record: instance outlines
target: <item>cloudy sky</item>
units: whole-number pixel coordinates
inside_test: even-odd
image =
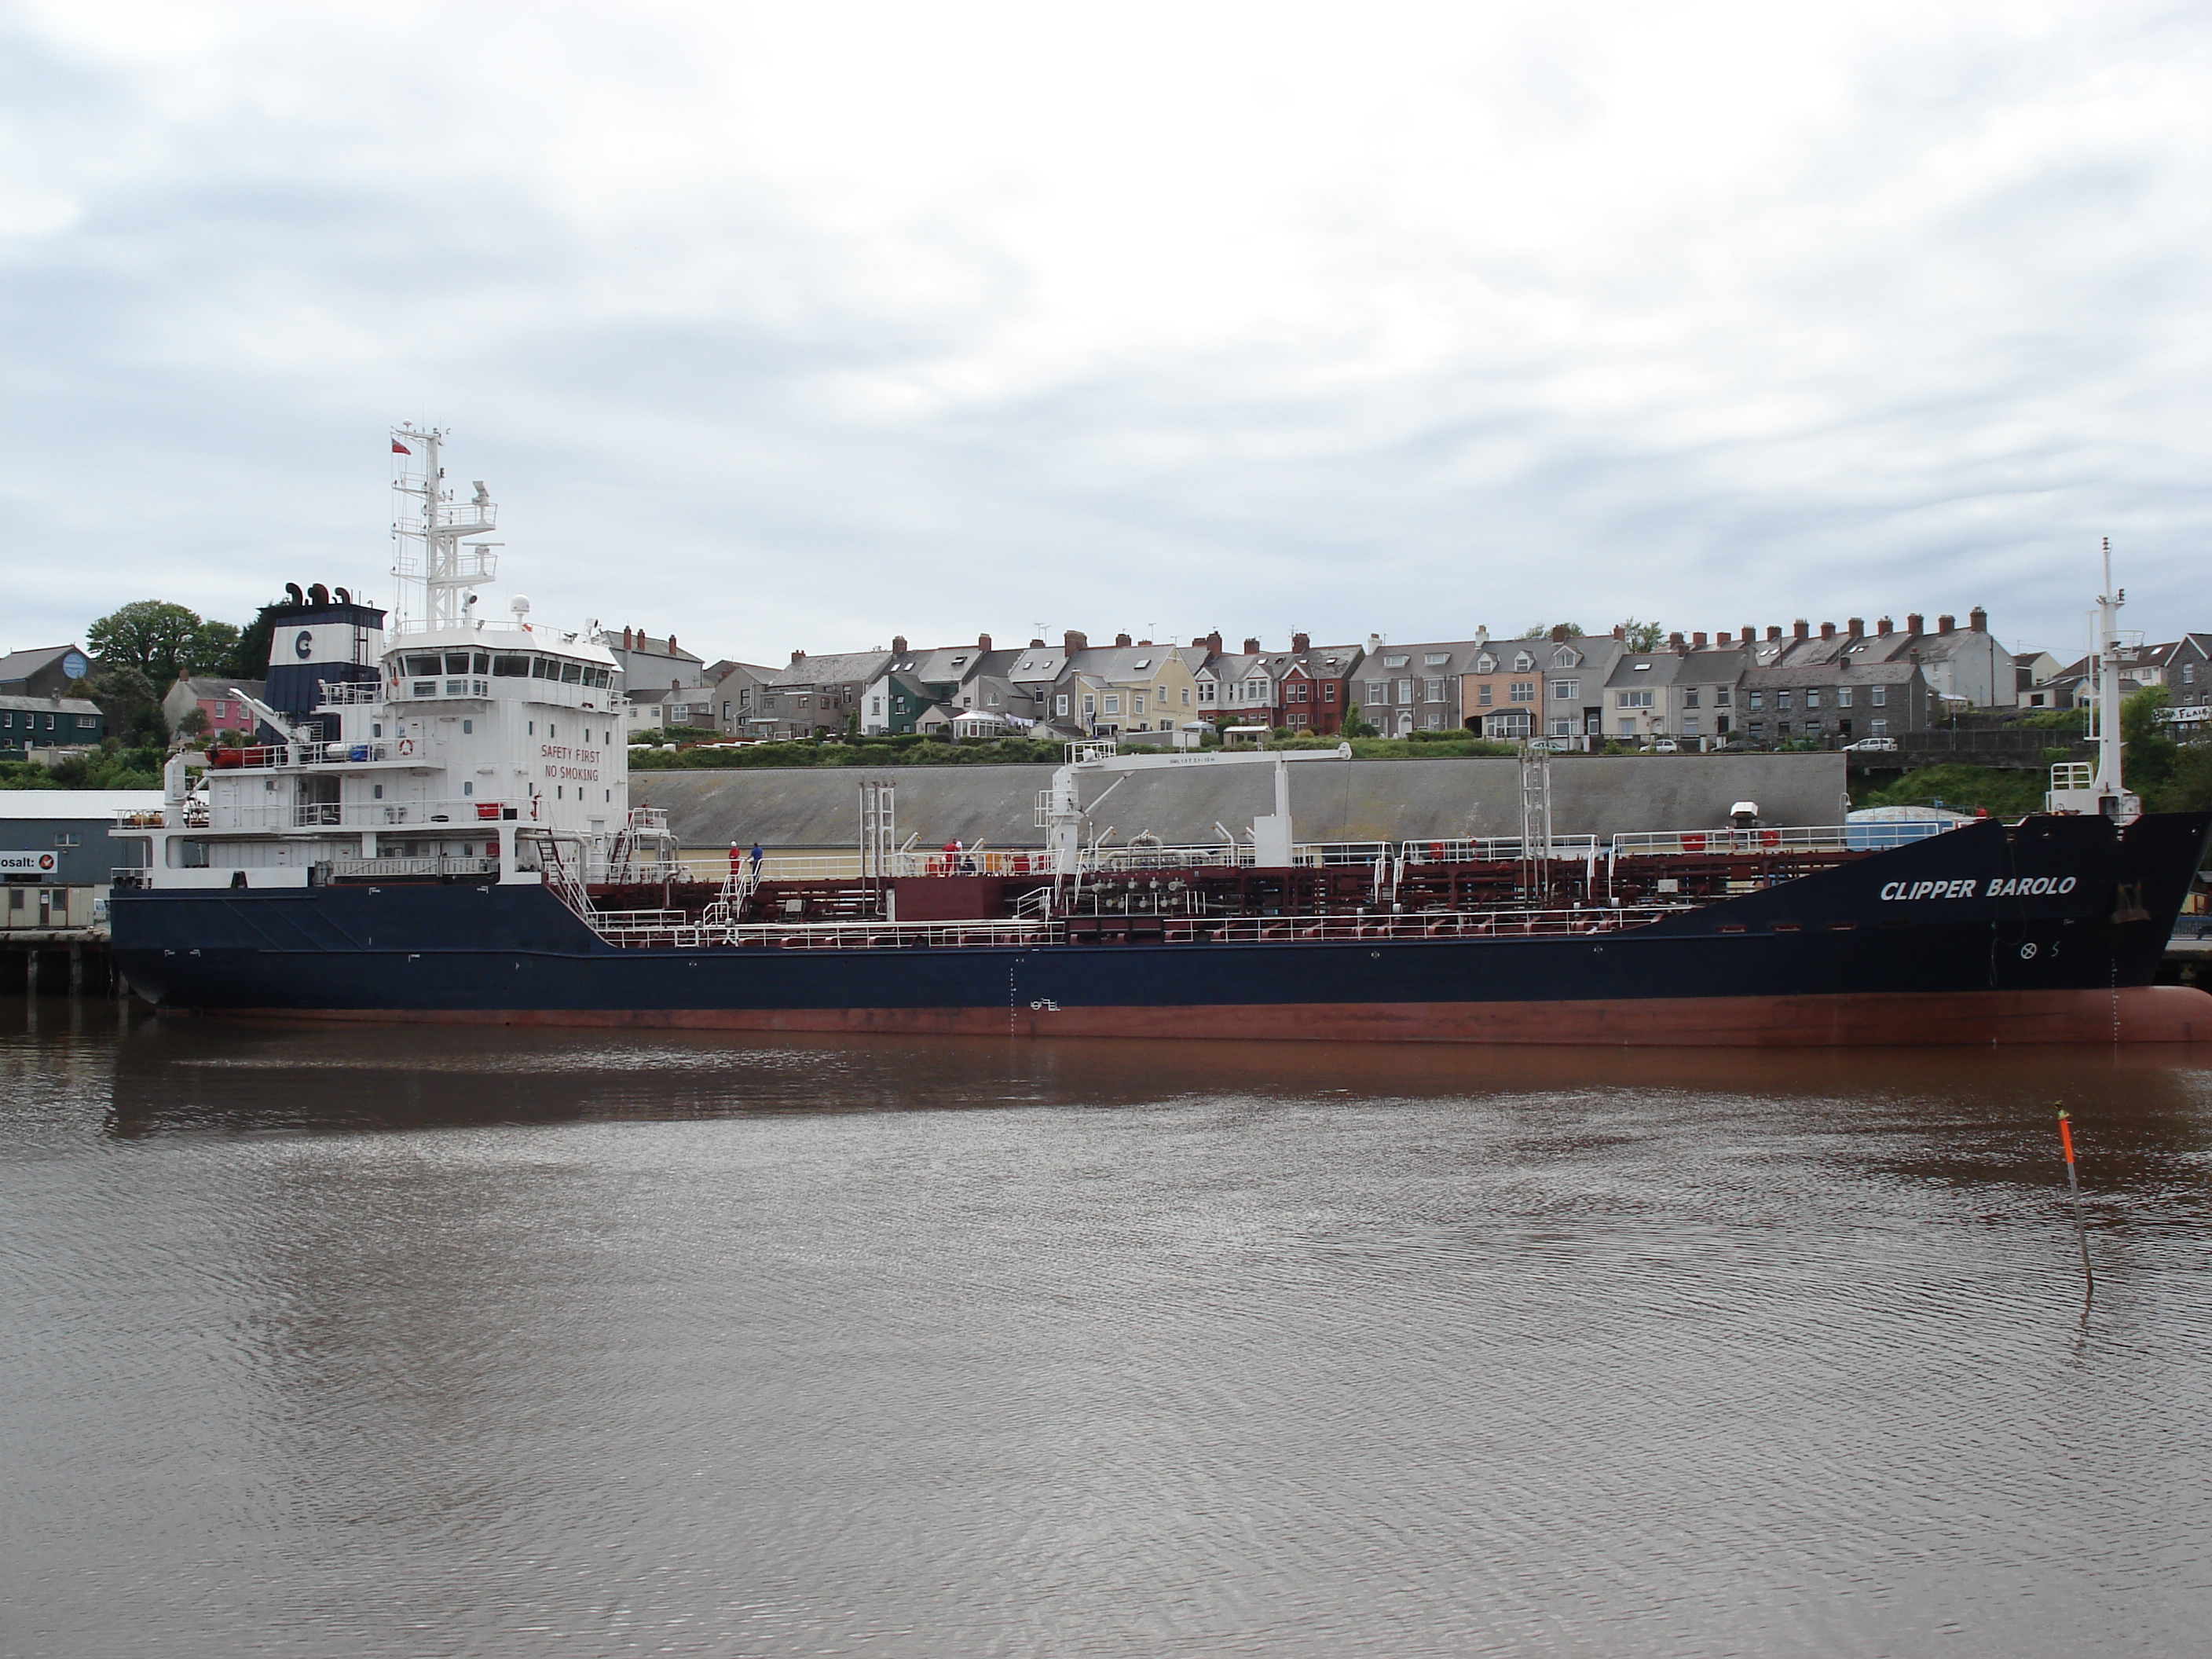
[[[670,630],[711,658],[1054,631],[1440,638],[1571,617],[1595,629],[1631,613],[1689,629],[1988,607],[2008,641],[2075,647],[2101,534],[2114,538],[2136,628],[2210,628],[2212,11],[2201,3],[1737,5],[858,4],[16,3],[0,8],[0,370],[7,386],[0,647],[59,641],[123,599],[160,596],[237,619],[290,579],[391,592],[386,426],[407,419],[451,428],[454,477],[490,482],[507,545],[493,609],[520,587],[545,618]]]

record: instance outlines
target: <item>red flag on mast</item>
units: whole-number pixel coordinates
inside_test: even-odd
[[[395,439],[392,443],[392,453],[411,455],[412,450]]]

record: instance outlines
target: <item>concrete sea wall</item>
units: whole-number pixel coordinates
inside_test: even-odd
[[[859,784],[868,777],[895,781],[900,839],[916,833],[923,848],[957,840],[1001,848],[1042,847],[1044,834],[1031,823],[1035,797],[1051,782],[1052,767],[1030,765],[708,770],[633,773],[632,802],[664,809],[683,848],[702,851],[757,842],[769,852],[831,853],[857,847]],[[1845,809],[1845,763],[1840,753],[1558,758],[1552,767],[1554,832],[1564,835],[1718,826],[1735,800],[1753,799],[1769,824],[1838,823]],[[1346,842],[1517,836],[1521,830],[1517,762],[1484,757],[1299,763],[1291,767],[1291,806],[1299,842]],[[1111,827],[1117,843],[1147,830],[1169,844],[1220,842],[1217,823],[1242,835],[1255,815],[1272,811],[1272,767],[1248,764],[1129,775],[1101,802],[1114,776],[1086,779],[1082,793],[1097,831]]]

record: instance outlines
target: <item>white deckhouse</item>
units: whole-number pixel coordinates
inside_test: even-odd
[[[154,887],[308,885],[322,881],[404,877],[537,882],[605,878],[611,863],[635,864],[640,830],[654,842],[645,856],[659,860],[658,827],[631,824],[622,702],[614,655],[585,632],[556,632],[531,623],[527,599],[513,599],[510,621],[478,617],[474,590],[494,576],[496,544],[481,540],[496,528],[496,509],[480,481],[471,500],[456,501],[439,461],[445,433],[400,426],[392,436],[402,510],[394,526],[400,599],[390,639],[378,639],[380,676],[363,684],[324,683],[311,714],[295,716],[250,698],[265,740],[252,747],[180,754],[167,763],[162,810],[124,815],[115,829],[131,879]]]

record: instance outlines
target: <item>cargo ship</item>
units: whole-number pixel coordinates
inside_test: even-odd
[[[474,590],[493,577],[496,511],[481,483],[466,501],[444,484],[441,432],[395,428],[403,592],[416,601],[386,637],[383,613],[317,586],[279,617],[258,743],[171,758],[162,806],[114,827],[125,856],[110,906],[117,964],[134,990],[164,1012],[291,1018],[993,1036],[1753,1046],[2212,1042],[2212,995],[2153,980],[2212,829],[2212,814],[2142,815],[2119,779],[2116,672],[2104,676],[2097,763],[2055,770],[2048,811],[2009,824],[1795,827],[1763,824],[1750,802],[1715,825],[1595,838],[1551,833],[1547,754],[1524,754],[1522,834],[1494,841],[1300,843],[1290,813],[1290,768],[1350,763],[1350,750],[1120,751],[1111,741],[1073,743],[1036,806],[1036,848],[918,852],[898,837],[893,777],[860,777],[856,856],[839,872],[771,872],[738,848],[705,878],[678,858],[659,814],[629,805],[619,665],[592,629],[546,629],[518,596],[503,623],[478,616]],[[1271,770],[1274,809],[1214,846],[1099,845],[1090,816],[1114,781],[1133,771],[1223,767]],[[2109,657],[2116,599],[2099,602]]]

